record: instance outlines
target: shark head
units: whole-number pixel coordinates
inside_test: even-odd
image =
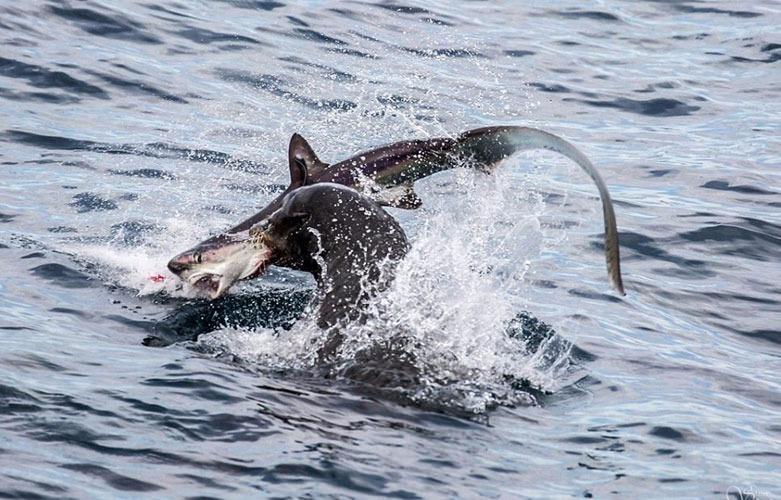
[[[289,152],[290,184],[286,190],[257,214],[224,233],[210,238],[175,256],[168,263],[169,270],[178,276],[201,295],[214,299],[224,295],[235,282],[256,277],[263,273],[271,257],[271,250],[259,238],[250,236],[249,230],[258,222],[264,220],[279,208],[286,194],[314,179],[328,166],[319,160],[309,144],[301,135],[294,134],[290,141]]]
[[[273,252],[259,240],[250,238],[247,232],[235,234],[222,234],[209,239],[174,257],[168,263],[168,269],[200,294],[214,300],[223,295],[235,282],[256,277],[264,272]]]

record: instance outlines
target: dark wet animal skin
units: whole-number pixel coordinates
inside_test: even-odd
[[[287,189],[256,214],[221,235],[213,237],[178,255],[170,261],[169,268],[177,275],[199,264],[207,251],[219,250],[227,241],[232,241],[231,235],[243,232],[275,212],[289,193],[300,187],[326,182],[331,182],[353,187],[367,194],[380,204],[402,208],[415,209],[422,203],[411,187],[415,181],[445,170],[466,166],[489,172],[492,166],[516,152],[531,149],[545,149],[557,152],[576,162],[592,179],[598,188],[603,207],[605,255],[610,283],[620,294],[624,293],[621,274],[618,235],[614,209],[606,186],[599,173],[586,156],[571,144],[557,136],[538,129],[514,126],[500,126],[475,129],[465,132],[454,138],[447,137],[398,142],[361,153],[334,165],[329,165],[321,161],[304,138],[294,133],[289,146],[289,163],[291,182]]]
[[[274,264],[312,273],[317,283],[316,306],[317,324],[324,329],[331,329],[345,323],[358,320],[368,300],[387,286],[392,277],[395,266],[405,255],[409,247],[405,233],[396,220],[369,198],[350,188],[332,183],[322,183],[295,189],[285,196],[279,209],[250,229],[250,238],[270,252],[269,264]]]

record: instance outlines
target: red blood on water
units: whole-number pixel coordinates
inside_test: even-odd
[[[149,277],[150,280],[157,283],[161,282],[165,280],[165,278],[163,275],[157,274]]]

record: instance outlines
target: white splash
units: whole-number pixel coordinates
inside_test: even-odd
[[[163,221],[160,228],[143,245],[131,247],[121,242],[122,234],[118,234],[115,242],[103,243],[81,243],[77,241],[61,244],[59,249],[75,255],[80,259],[98,267],[98,273],[103,280],[136,291],[139,296],[149,295],[164,292],[171,296],[184,297],[195,297],[194,292],[182,286],[181,280],[167,269],[167,262],[172,256],[171,248],[184,249],[205,238],[208,233],[191,221],[183,218],[176,218]]]
[[[545,237],[539,221],[546,209],[541,197],[516,178],[509,182],[507,173],[500,170],[490,176],[461,169],[450,174],[444,186],[425,184],[423,190],[427,208],[416,213],[418,224],[408,230],[412,243],[411,251],[398,266],[391,286],[371,303],[366,323],[350,324],[342,330],[345,340],[337,355],[337,366],[349,366],[361,351],[398,336],[412,340],[407,344],[420,374],[420,383],[407,396],[422,401],[438,400],[473,413],[481,413],[497,402],[510,404],[529,400],[529,396],[513,390],[508,380],[522,380],[541,390],[553,391],[569,380],[569,344],[564,349],[559,338],[547,353],[547,340],[537,352],[528,352],[522,340],[508,336],[508,326],[525,308],[529,276],[544,247]],[[226,352],[269,369],[305,369],[313,366],[324,335],[307,314],[291,330],[282,332],[222,330],[202,337],[199,342],[207,349]]]

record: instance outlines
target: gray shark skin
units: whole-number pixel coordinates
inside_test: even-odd
[[[591,178],[597,187],[602,203],[605,230],[604,243],[609,283],[621,296],[625,294],[621,275],[618,233],[613,205],[607,187],[598,171],[585,155],[569,142],[553,134],[538,129],[518,126],[495,126],[469,130],[456,137],[445,137],[397,142],[364,152],[332,165],[322,162],[305,139],[297,133],[291,137],[288,154],[291,182],[287,189],[256,214],[222,234],[209,239],[174,257],[168,264],[170,270],[214,299],[225,292],[236,280],[249,279],[259,274],[248,259],[250,252],[236,241],[250,238],[246,233],[251,227],[268,217],[280,208],[287,194],[299,187],[326,182],[352,187],[364,193],[380,205],[411,209],[418,208],[422,202],[412,188],[415,181],[442,171],[460,167],[470,167],[490,173],[496,164],[520,151],[541,149],[557,152],[578,164]],[[227,266],[234,272],[222,273]],[[220,242],[231,242],[225,248]]]

